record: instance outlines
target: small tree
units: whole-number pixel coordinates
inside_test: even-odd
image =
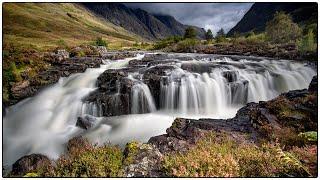
[[[211,30],[209,29],[208,29],[205,35],[206,40],[208,40],[208,41],[213,39],[213,35]]]
[[[293,22],[291,17],[283,12],[276,12],[273,19],[268,22],[267,21],[266,29],[266,33],[267,37],[271,42],[276,43],[296,42],[301,36],[302,32],[301,28],[295,23]]]
[[[187,38],[195,38],[196,36],[196,32],[194,28],[190,27],[186,28],[184,36],[185,40]]]
[[[225,33],[223,28],[221,28],[217,33],[216,37],[225,37]]]

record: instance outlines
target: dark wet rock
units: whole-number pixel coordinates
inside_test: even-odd
[[[317,94],[318,88],[318,80],[317,76],[314,76],[311,81],[309,86],[308,91],[312,92],[316,92]]]
[[[174,65],[178,62],[180,62],[174,59],[166,59],[168,60],[156,61],[152,61],[149,63],[148,64],[149,67],[159,65]]]
[[[163,78],[163,76],[167,75],[170,72],[175,68],[174,66],[166,65],[162,65],[160,66],[156,66],[148,69],[144,72],[143,77],[143,82],[148,85],[149,88],[151,93],[152,94],[157,108],[159,108],[160,104],[160,96],[161,82]]]
[[[234,82],[238,80],[239,72],[237,71],[226,71],[222,72],[223,77],[229,82]]]
[[[163,172],[161,172],[161,162],[163,161],[164,157],[154,145],[148,144],[136,143],[133,145],[130,142],[130,146],[134,146],[134,147],[129,148],[128,145],[126,147],[124,151],[125,160],[124,175],[126,177],[157,177],[164,176]]]
[[[302,89],[304,90],[296,90],[290,91],[286,93],[282,94],[283,95],[287,98],[291,100],[297,98],[302,98],[307,96],[309,92],[308,91],[307,89]]]
[[[218,66],[210,63],[200,63],[196,62],[198,63],[186,62],[188,63],[183,63],[181,66],[182,69],[188,71],[188,72],[201,73],[199,74],[205,73],[209,73],[211,72],[213,68],[217,67]]]
[[[10,174],[12,176],[16,176],[21,177],[30,172],[36,172],[40,169],[45,167],[47,168],[52,167],[51,161],[47,156],[40,154],[30,154],[32,155],[28,155],[24,156],[15,162],[12,166],[12,170]]]
[[[131,80],[125,79],[130,71],[130,69],[108,69],[99,76],[97,81],[97,85],[101,91],[103,91],[107,92],[107,93],[120,91],[121,85],[123,84],[126,86],[132,86],[132,82],[129,81]]]
[[[169,58],[169,55],[164,53],[158,53],[154,54],[146,54],[143,58],[142,60],[145,61],[160,60],[165,60]]]
[[[150,60],[132,60],[130,61],[129,62],[129,66],[135,67],[138,66],[136,67],[143,66],[148,66],[148,64],[152,61]]]
[[[77,126],[83,129],[87,130],[91,128],[95,123],[96,121],[96,117],[89,115],[84,115],[86,116],[78,117],[76,124],[76,126]]]
[[[97,104],[99,104],[101,108],[100,111],[102,111],[102,116],[114,116],[121,115],[130,114],[131,110],[130,99],[130,94],[118,94],[120,93],[109,94],[105,92],[102,92],[98,90],[90,94],[84,101],[90,102],[94,102]]]
[[[231,91],[231,98],[232,104],[244,104],[248,102],[248,95],[249,91],[248,88],[249,82],[246,80],[242,80],[234,82],[229,83],[229,84]]]

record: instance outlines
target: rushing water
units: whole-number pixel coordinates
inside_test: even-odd
[[[74,74],[69,77],[60,79],[58,83],[47,88],[34,97],[25,100],[7,109],[7,113],[3,120],[3,165],[9,165],[25,154],[42,153],[54,159],[58,158],[65,149],[65,145],[69,139],[77,135],[82,134],[94,143],[102,144],[108,141],[117,144],[122,144],[132,140],[146,141],[152,136],[165,133],[165,129],[170,126],[175,117],[185,117],[198,118],[202,117],[219,118],[229,118],[234,116],[237,110],[248,102],[255,102],[272,99],[281,93],[289,90],[307,88],[316,71],[302,63],[282,60],[265,60],[254,62],[244,59],[235,62],[228,58],[204,59],[176,63],[174,68],[160,83],[160,106],[157,110],[150,88],[141,79],[141,73],[131,73],[128,78],[134,81],[131,94],[132,105],[130,109],[131,114],[111,117],[102,117],[101,105],[93,103],[88,104],[81,102],[83,98],[96,89],[95,85],[97,77],[107,69],[113,69],[126,67],[130,59],[142,59],[144,55],[139,55],[135,58],[115,61],[106,61],[100,68],[88,69],[83,73]],[[87,131],[75,126],[77,117],[88,114],[98,117],[93,128]],[[183,65],[202,65],[209,62],[224,64],[205,73],[191,72],[183,69]],[[114,95],[114,108],[120,102],[119,96]]]

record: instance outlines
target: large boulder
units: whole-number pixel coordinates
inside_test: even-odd
[[[36,172],[41,169],[44,168],[48,168],[52,167],[51,161],[47,156],[40,154],[30,154],[32,155],[28,155],[24,156],[15,162],[12,166],[12,170],[10,174],[12,176],[16,176],[20,177],[25,175],[30,172]]]

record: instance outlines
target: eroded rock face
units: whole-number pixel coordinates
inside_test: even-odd
[[[47,168],[52,166],[51,161],[48,157],[41,154],[32,154],[30,155],[24,156],[15,162],[12,166],[12,170],[10,174],[13,176],[17,176],[20,177],[30,172],[36,172],[41,168]]]

